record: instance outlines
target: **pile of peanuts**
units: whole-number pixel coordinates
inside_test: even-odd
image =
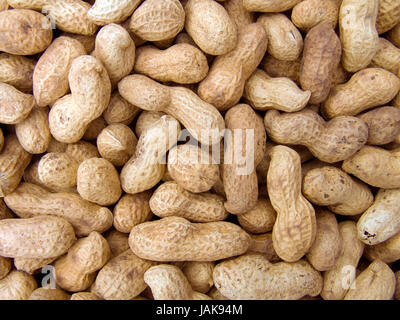
[[[400,207],[400,0],[0,0],[0,299],[29,300],[261,300],[272,299],[379,300],[400,299]]]

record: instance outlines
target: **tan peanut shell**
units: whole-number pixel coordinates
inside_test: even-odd
[[[378,50],[372,60],[370,66],[372,67],[376,67],[385,69],[397,75],[399,71],[400,67],[400,61],[399,63],[400,55],[400,49],[396,47],[393,43],[388,40],[384,38],[379,38],[379,45]]]
[[[277,59],[285,61],[293,61],[298,59],[303,49],[303,39],[301,34],[299,31],[288,17],[281,13],[264,13],[257,19],[257,23],[262,24],[266,32],[268,40],[268,45],[267,52],[272,56]]]
[[[144,275],[144,280],[151,289],[155,300],[212,300],[207,295],[194,291],[190,283],[181,270],[175,266],[163,264],[164,265],[153,266],[146,271]]]
[[[379,260],[375,260],[359,275],[357,277],[355,281],[355,289],[350,289],[343,299],[345,300],[391,300],[395,292],[396,284],[396,279],[394,273],[387,264]]]
[[[189,282],[193,290],[202,293],[206,294],[210,290],[213,285],[213,270],[215,263],[213,262],[186,262],[183,267],[182,270],[184,274]]]
[[[328,23],[334,30],[337,24],[339,15],[339,7],[334,1],[330,0],[323,1],[315,0],[306,0],[299,3],[293,8],[291,16],[292,21],[300,30],[308,32],[312,28],[321,23]]]
[[[302,91],[293,81],[286,77],[272,78],[265,72],[258,68],[246,82],[244,92],[244,97],[254,109],[262,111],[273,109],[289,112],[293,112],[302,110],[306,106],[310,99],[311,95],[311,91]]]
[[[134,70],[138,73],[144,74],[158,81],[169,82],[169,81],[181,84],[189,84],[199,82],[205,78],[209,70],[206,56],[204,54],[201,50],[192,45],[182,43],[171,46],[165,50],[160,50],[153,46],[141,46],[136,52],[136,58]]]
[[[335,215],[327,210],[317,210],[316,215],[317,231],[315,240],[306,256],[307,259],[314,268],[319,271],[324,271],[332,269],[335,265],[337,260],[343,249],[342,240],[339,231],[338,223],[335,217]]]
[[[322,109],[322,114],[328,118],[338,117],[344,115],[356,115],[365,110],[388,103],[396,96],[400,89],[400,79],[392,73],[386,70],[379,68],[367,68],[355,73],[347,83],[333,87],[328,98],[324,103]]]
[[[32,293],[38,286],[36,281],[34,277],[23,272],[15,270],[13,270],[4,278],[0,282],[0,300],[27,300]]]
[[[9,84],[13,86],[17,89],[23,92],[30,93],[32,92],[32,82],[33,72],[35,67],[36,61],[32,59],[23,56],[13,55],[6,53],[0,53],[0,81]]]
[[[150,209],[149,201],[153,192],[145,191],[140,193],[134,194],[125,194],[118,202],[114,208],[113,212],[114,218],[113,224],[116,230],[121,231],[119,232],[129,233],[133,227],[149,220],[153,217],[153,215]]]
[[[143,277],[144,273],[152,266],[156,263],[141,259],[134,254],[130,249],[128,249],[119,255],[111,259],[99,272],[95,281],[90,291],[101,299],[110,300],[129,300],[139,295],[146,287]]]
[[[243,1],[241,0],[226,0],[222,3],[225,9],[228,13],[230,17],[235,23],[237,27],[238,30],[242,29],[245,26],[254,22],[254,14],[251,12],[247,11],[243,5]]]
[[[45,5],[42,6],[42,11],[46,12],[55,24],[57,28],[63,31],[72,33],[76,34],[87,35],[93,35],[97,30],[98,26],[93,23],[88,17],[88,11],[91,7],[90,3],[80,0],[59,0],[57,1],[47,1]]]
[[[213,105],[202,100],[190,89],[183,87],[169,87],[161,84],[145,76],[136,74],[126,77],[118,83],[119,94],[132,104],[144,110],[162,112],[166,113],[175,118],[183,125],[196,140],[203,144],[211,145],[217,143],[221,140],[221,131],[225,129],[223,117]]]
[[[309,102],[312,104],[317,104],[323,102],[328,96],[332,86],[334,74],[338,67],[340,62],[342,49],[341,43],[339,38],[330,24],[324,22],[319,24],[311,29],[308,33],[304,41],[304,48],[300,71],[300,82],[303,90],[310,90],[312,94]]]
[[[243,0],[243,4],[246,9],[246,10],[250,11],[263,12],[281,12],[286,11],[292,8],[300,2],[303,0]]]
[[[51,136],[49,127],[48,122],[48,115],[49,111],[48,108],[40,108],[34,107],[31,111],[29,115],[26,119],[19,123],[15,125],[15,132],[19,142],[24,149],[28,152],[32,154],[39,154],[43,153],[47,150],[51,140]]]
[[[375,187],[388,189],[395,188],[400,188],[400,179],[398,167],[397,165],[400,159],[400,149],[388,150],[373,146],[364,146],[363,148],[351,157],[345,160],[342,165],[342,169],[346,172],[353,175],[368,184]]]
[[[277,218],[273,228],[273,246],[279,257],[288,262],[293,262],[297,261],[307,253],[315,240],[316,232],[316,221],[314,208],[312,206],[301,193],[301,166],[300,157],[294,150],[284,146],[276,146],[272,148],[270,155],[271,161],[267,179],[267,183],[268,191],[271,203],[277,213]],[[295,234],[292,230],[296,230]]]
[[[141,2],[141,0],[96,0],[92,7],[88,11],[87,15],[89,19],[93,22],[98,25],[106,25],[112,23],[119,23],[123,22],[129,18],[137,7]]]
[[[70,300],[102,300],[94,294],[90,292],[80,292],[72,294]]]
[[[169,151],[168,160],[168,171],[172,179],[176,181],[176,183],[188,191],[196,193],[209,191],[217,181],[220,174],[218,163],[214,160],[210,154],[198,146],[187,144],[180,145],[173,148]]]
[[[246,231],[255,234],[266,233],[272,230],[275,223],[277,214],[271,203],[269,199],[259,198],[255,207],[247,212],[238,216],[238,221],[241,227]]]
[[[81,139],[90,123],[99,117],[107,107],[109,103],[111,92],[111,84],[106,70],[99,60],[90,56],[84,55],[73,60],[68,77],[72,95],[67,95],[57,101],[52,108],[49,115],[49,123],[51,132],[54,138],[60,142],[71,143],[77,142]]]
[[[25,94],[14,87],[8,84],[0,82],[0,123],[9,124],[16,124],[21,122],[27,118],[32,109],[35,105],[35,100],[33,96],[29,94]]]
[[[380,189],[377,194],[374,202],[363,214],[360,218],[357,223],[358,236],[360,240],[369,245],[375,245],[383,242],[400,232],[400,220],[398,219],[400,211],[400,189]]]
[[[247,251],[250,241],[250,237],[238,226],[231,223],[222,221],[203,223],[192,223],[185,219],[180,217],[167,217],[156,221],[146,222],[136,226],[131,230],[129,241],[130,247],[135,254],[142,258],[151,260],[164,262],[171,261],[214,261],[242,254]]]
[[[346,293],[353,283],[356,275],[356,268],[364,250],[364,244],[357,238],[357,228],[355,222],[351,221],[346,221],[339,223],[339,230],[342,240],[343,250],[338,258],[334,267],[324,273],[324,284],[321,293],[321,297],[326,300],[339,300],[343,299]]]
[[[96,271],[101,269],[109,259],[111,255],[111,252],[108,243],[105,238],[96,232],[91,232],[88,237],[82,238],[80,239],[69,249],[68,254],[58,259],[54,265],[56,283],[62,288],[71,292],[76,292],[85,290],[94,282],[96,275]]]
[[[105,159],[112,163],[116,167],[124,165],[131,157],[135,153],[136,147],[138,141],[135,135],[129,127],[123,124],[117,123],[108,126],[101,131],[97,138],[97,145],[100,155]]]
[[[0,280],[7,276],[7,275],[10,271],[12,267],[12,263],[10,259],[2,257],[0,257]]]
[[[142,111],[136,121],[135,129],[136,137],[140,137],[142,133],[154,123],[160,119],[165,114],[161,112],[151,111]]]
[[[399,47],[400,41],[400,24],[398,24],[388,32],[387,35],[388,40],[389,40],[398,47]]]
[[[381,260],[386,263],[391,263],[397,261],[400,257],[400,233],[398,233],[387,240],[378,244],[365,246],[365,250],[364,255],[369,261],[373,261],[377,259]]]
[[[41,14],[35,11],[26,9],[16,9],[12,10],[0,11],[0,51],[16,55],[32,55],[43,51],[51,44],[53,32],[51,28],[51,24],[48,18]]]
[[[271,262],[275,262],[282,261],[276,253],[273,247],[273,243],[272,234],[270,231],[269,233],[259,234],[250,234],[251,239],[251,243],[247,252],[251,252],[263,254],[267,259],[267,260]]]
[[[145,0],[134,12],[131,18],[129,28],[130,26],[131,31],[141,38],[148,41],[158,41],[173,38],[183,29],[185,21],[185,12],[179,0]]]
[[[52,215],[64,218],[71,223],[74,228],[77,235],[82,236],[88,235],[92,231],[104,232],[110,228],[112,224],[112,214],[108,208],[101,207],[95,204],[89,202],[83,199],[79,195],[72,193],[51,193],[36,185],[28,183],[21,183],[17,189],[12,193],[5,197],[6,204],[12,209],[14,213],[23,218],[27,218],[45,215]]]
[[[238,103],[243,93],[246,81],[256,69],[265,54],[268,41],[266,33],[261,24],[257,23],[252,23],[244,27],[239,31],[237,44],[233,50],[215,59],[206,78],[199,84],[198,93],[201,98],[216,107],[221,111],[226,110]]]
[[[44,267],[49,265],[57,258],[55,257],[51,258],[14,258],[14,265],[17,270],[22,271],[29,274],[35,274]]]
[[[364,121],[355,117],[345,116],[337,117],[327,122],[315,112],[311,110],[304,110],[293,113],[280,113],[275,110],[271,110],[266,113],[264,120],[268,136],[274,141],[278,143],[300,145],[306,146],[315,157],[325,162],[332,163],[347,159],[361,149],[367,141],[368,135],[368,128]]]
[[[69,249],[76,239],[74,231],[70,223],[65,219],[58,217],[45,215],[36,217],[24,219],[8,219],[0,220],[0,255],[5,257],[38,258],[48,258],[60,256]]]
[[[216,265],[214,269],[213,275],[215,286],[222,295],[232,300],[297,300],[307,295],[314,296],[318,295],[321,291],[323,282],[320,273],[313,268],[309,263],[304,260],[292,263],[284,262],[270,263],[263,254],[249,253],[242,256],[224,261]],[[264,285],[268,282],[268,286]]]
[[[316,205],[323,206],[327,206],[332,212],[343,215],[354,215],[361,214],[372,205],[374,198],[372,193],[367,185],[353,178],[338,168],[331,166],[325,166],[323,167],[310,170],[303,179],[303,193],[307,199]]]
[[[29,164],[31,160],[32,156],[27,152],[23,148],[18,141],[17,137],[14,135],[8,135],[5,139],[3,148],[0,154],[0,170],[2,173],[0,177],[0,196],[3,197],[9,194],[15,190],[19,184],[22,178],[24,171]]]
[[[185,29],[186,31],[203,52],[213,55],[223,55],[233,50],[235,47],[238,40],[238,31],[235,23],[221,4],[211,0],[189,0],[185,7]]]
[[[209,193],[210,192],[196,193],[192,193],[184,189],[172,180],[159,186],[154,192],[149,202],[151,210],[156,216],[162,217],[176,216],[185,218],[193,222],[210,222],[224,220],[228,215],[228,213],[224,207],[224,200],[221,196]]]
[[[35,289],[29,297],[28,300],[70,300],[71,295],[61,289],[57,288],[54,289],[42,287],[41,288]]]
[[[395,107],[387,106],[385,107],[375,108],[375,109],[359,115],[358,117],[364,121],[365,121],[368,126],[369,130],[369,134],[367,144],[374,145],[384,145],[389,143],[395,140],[400,133],[400,109]]]
[[[7,0],[10,6],[16,9],[24,9],[41,10],[44,4],[45,4],[49,1],[47,0]]]
[[[86,54],[84,47],[78,40],[62,36],[55,39],[42,55],[35,67],[33,75],[33,91],[37,105],[43,107],[51,105],[59,98],[65,95],[69,90],[68,74],[73,60],[78,56]]]
[[[119,123],[129,125],[141,110],[134,106],[124,99],[121,96],[118,92],[114,92],[111,96],[110,102],[108,106],[103,113],[103,117],[107,124]]]
[[[120,80],[132,71],[135,63],[135,52],[136,48],[134,42],[127,31],[122,26],[115,24],[110,24],[100,29],[96,36],[95,45],[95,49],[92,55],[101,61],[107,70],[110,80],[113,86],[117,84]]]
[[[80,164],[81,163],[85,160],[95,157],[99,157],[99,154],[97,149],[95,145],[94,145],[89,142],[84,141],[80,141],[72,144],[68,144],[64,145],[67,147],[63,151],[74,159]],[[49,149],[48,152],[52,152]],[[61,152],[61,150],[58,151]]]
[[[82,138],[83,139],[87,141],[91,141],[96,140],[101,131],[106,128],[107,124],[105,120],[102,116],[101,116],[90,122]]]
[[[122,189],[127,193],[133,194],[148,190],[155,186],[161,179],[165,173],[166,162],[163,158],[168,150],[177,142],[180,131],[180,124],[173,118],[169,116],[163,116],[148,129],[144,134],[140,136],[136,149],[135,155],[129,160],[125,164],[121,172],[120,177]]]
[[[225,137],[225,156],[222,168],[222,177],[226,198],[225,207],[228,212],[235,214],[242,214],[254,208],[256,205],[258,197],[258,186],[256,168],[259,163],[262,159],[266,149],[266,135],[262,120],[249,105],[243,104],[239,104],[229,110],[225,116],[225,120],[226,128],[230,131],[231,138]],[[237,191],[239,188],[242,190],[239,195]]]
[[[356,72],[367,67],[378,49],[378,33],[376,29],[376,23],[379,5],[379,0],[344,0],[340,6],[339,19],[340,36],[343,48],[342,63],[344,68],[350,72]]]
[[[111,256],[112,258],[129,249],[129,244],[128,240],[129,238],[129,234],[123,233],[113,228],[112,228],[104,235],[109,245],[111,252]]]
[[[380,35],[390,30],[394,27],[399,23],[400,15],[400,2],[396,0],[379,0],[379,7],[376,25],[377,30]]]
[[[67,32],[63,32],[62,31],[61,36],[64,36],[78,40],[83,46],[85,48],[86,54],[89,54],[94,50],[95,46],[95,35],[83,35],[72,33]]]

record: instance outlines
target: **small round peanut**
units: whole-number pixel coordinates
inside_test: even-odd
[[[34,290],[38,287],[36,281],[34,277],[23,272],[15,270],[13,270],[4,278],[0,282],[0,300],[27,300]]]
[[[141,110],[128,102],[123,98],[121,96],[118,92],[114,92],[111,96],[110,102],[107,108],[103,113],[103,117],[107,124],[120,123],[128,125],[133,121],[136,116]]]
[[[94,294],[90,292],[80,292],[72,294],[70,300],[102,300]]]
[[[101,116],[96,119],[90,122],[82,138],[83,139],[89,141],[91,141],[96,140],[101,131],[107,126],[107,121],[106,123],[105,119]]]
[[[28,299],[29,300],[70,300],[70,294],[58,288],[53,289],[42,287],[41,288],[35,289],[31,294]]]
[[[135,132],[137,137],[140,137],[145,130],[151,126],[151,125],[159,120],[165,114],[161,112],[151,111],[142,111],[138,118],[137,119],[135,128]]]
[[[35,60],[22,56],[7,54],[9,53],[0,53],[0,82],[3,82],[13,86],[17,89],[23,92],[30,93],[32,92],[33,79],[33,74],[36,62]]]
[[[98,25],[106,25],[112,23],[119,23],[124,22],[127,18],[131,16],[134,11],[141,2],[141,0],[96,0],[92,7],[88,11],[87,15],[89,19],[93,22]]]
[[[272,230],[275,223],[277,214],[271,204],[270,199],[265,199],[259,198],[255,207],[251,210],[245,213],[238,216],[238,221],[241,227],[246,231],[255,234],[266,233]]]
[[[39,270],[43,270],[42,268],[51,264],[57,258],[52,258],[14,258],[14,265],[16,269],[32,275],[36,274]]]
[[[114,229],[110,229],[105,235],[105,237],[109,245],[111,252],[111,256],[112,258],[129,249],[129,244],[128,240],[129,238],[129,234],[123,233],[118,231]]]
[[[183,265],[182,271],[186,277],[190,284],[193,290],[204,294],[208,292],[213,285],[213,270],[215,263],[213,262],[188,262]]]

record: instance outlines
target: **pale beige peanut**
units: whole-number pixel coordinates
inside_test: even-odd
[[[119,23],[123,22],[129,18],[137,7],[141,2],[141,0],[96,0],[92,7],[88,11],[87,15],[89,19],[93,22],[98,25],[104,25],[112,23]]]
[[[369,261],[373,261],[377,259],[381,260],[386,263],[391,263],[397,261],[400,257],[400,233],[398,233],[387,240],[378,244],[374,245],[366,245],[364,255]]]
[[[49,1],[47,0],[7,0],[10,6],[16,9],[26,9],[41,10],[44,4],[45,4]]]
[[[398,48],[388,40],[384,38],[379,38],[379,46],[377,51],[371,62],[370,67],[377,67],[385,69],[397,75],[399,71],[400,67],[400,61],[399,63],[400,55],[400,49]]]
[[[28,152],[32,154],[41,154],[47,150],[51,140],[51,136],[49,127],[48,122],[48,115],[49,111],[48,108],[33,108],[29,115],[26,119],[19,123],[15,125],[15,131],[19,142],[24,149]]]
[[[318,114],[314,111],[305,109],[301,111],[292,113],[280,113],[275,110],[268,111],[265,116],[264,121],[268,136],[276,143],[300,145],[306,146],[315,157],[325,162],[332,163],[347,159],[363,147],[367,141],[368,137],[368,127],[364,121],[355,117],[347,116],[343,116],[337,117],[327,122]]]
[[[206,78],[199,84],[198,91],[199,96],[204,100],[218,108],[218,110],[226,110],[238,103],[243,93],[246,81],[256,69],[266,52],[268,40],[265,30],[260,23],[253,23],[243,27],[239,31],[237,44],[233,50],[223,55],[217,57],[214,61]]]
[[[57,28],[63,31],[72,33],[76,34],[87,35],[93,35],[97,30],[98,26],[93,23],[88,17],[88,11],[91,7],[90,3],[80,0],[60,0],[56,1],[47,1],[45,5],[42,6],[42,11],[46,12],[51,19],[55,24]]]
[[[215,263],[213,262],[191,262],[189,261],[184,264],[182,271],[186,277],[190,284],[193,290],[202,293],[206,293],[210,290],[213,285],[213,270]]]
[[[184,189],[175,182],[171,181],[162,184],[155,190],[149,202],[151,210],[156,216],[162,217],[176,216],[185,218],[193,222],[210,222],[224,220],[229,215],[224,206],[224,200],[221,196],[209,193],[210,192],[196,193],[192,193]]]
[[[343,48],[342,63],[344,68],[350,72],[356,72],[368,66],[372,59],[378,49],[379,42],[378,37],[378,33],[376,29],[376,23],[379,5],[379,0],[344,0],[340,6],[339,19],[340,36]]]
[[[317,206],[327,206],[332,212],[343,215],[354,215],[361,214],[371,206],[374,200],[373,194],[367,185],[353,178],[339,168],[327,165],[321,168],[316,168],[309,171],[303,178],[303,193],[307,199]]]
[[[275,223],[277,214],[271,203],[269,199],[259,198],[255,207],[249,211],[243,214],[238,215],[238,221],[241,227],[246,231],[254,234],[258,234],[267,232],[272,231],[273,227]]]
[[[107,206],[116,203],[119,199],[122,193],[121,184],[118,172],[114,166],[107,160],[102,158],[92,158],[87,160],[86,160],[80,164],[77,173],[77,191],[83,199],[96,203],[103,206]]]
[[[60,142],[73,143],[81,139],[90,123],[101,115],[107,107],[109,103],[111,92],[111,84],[106,70],[99,60],[90,56],[84,55],[73,60],[68,77],[71,91],[71,95],[67,95],[57,101],[53,106],[49,115],[49,120],[50,130],[54,138]]]
[[[149,201],[152,195],[152,191],[145,191],[140,193],[134,194],[125,194],[118,202],[114,208],[113,212],[114,218],[113,226],[120,232],[129,233],[133,227],[139,224],[150,220],[153,216],[150,207]]]
[[[63,36],[56,38],[39,59],[35,67],[33,75],[33,91],[37,105],[43,107],[51,105],[59,98],[65,95],[69,91],[68,74],[73,60],[78,56],[86,54],[85,50],[82,44],[78,40],[68,37]]]
[[[47,152],[64,152],[67,148],[67,144],[60,142],[56,140],[55,140],[52,136],[48,147]]]
[[[49,19],[43,15],[35,11],[27,9],[16,9],[12,10],[0,11],[0,51],[16,55],[31,55],[39,53],[45,50],[49,46],[52,41],[52,37],[53,33],[51,28],[51,24]]]
[[[77,293],[73,293],[71,296],[70,300],[102,300],[94,294],[90,292],[79,292]]]
[[[142,133],[154,123],[160,119],[165,114],[161,112],[151,111],[142,111],[137,119],[135,127],[135,132],[137,137],[140,137]]]
[[[140,136],[136,149],[135,155],[129,160],[125,164],[121,172],[120,177],[122,189],[127,193],[133,194],[148,190],[155,186],[161,179],[164,174],[166,166],[164,158],[165,154],[178,140],[180,132],[180,124],[173,118],[169,116],[163,116]]]
[[[12,263],[10,259],[2,257],[0,257],[0,280],[7,276],[7,274],[11,271],[12,267]]]
[[[81,163],[85,160],[95,157],[99,157],[98,148],[97,150],[96,146],[89,142],[83,141],[79,141],[79,142],[71,144],[67,144],[65,149],[65,153],[72,157],[74,159],[80,164]],[[50,150],[47,152],[51,152]]]
[[[123,166],[131,157],[135,153],[136,147],[138,141],[135,135],[129,127],[123,124],[115,123],[108,126],[101,131],[97,138],[97,147],[101,156],[105,159],[111,162],[115,167]]]
[[[22,271],[29,274],[35,274],[44,267],[49,265],[57,258],[55,257],[53,258],[14,258],[14,265],[17,270]]]
[[[227,0],[223,2],[223,5],[225,9],[228,13],[232,20],[234,21],[236,25],[238,30],[239,30],[245,26],[254,22],[254,14],[251,12],[247,11],[243,5],[243,1],[241,0]]]
[[[113,23],[103,27],[99,31],[96,36],[95,45],[95,49],[92,55],[101,61],[107,70],[112,85],[114,86],[124,77],[132,71],[135,63],[135,52],[136,48],[134,42],[127,31],[121,26]]]
[[[108,243],[105,238],[96,232],[91,232],[87,237],[79,239],[68,251],[67,255],[63,256],[54,263],[56,283],[63,289],[72,292],[76,292],[85,290],[94,282],[96,275],[96,271],[100,270],[107,262],[110,259],[111,253]]]
[[[399,198],[400,194],[400,189],[380,189],[375,197],[375,201],[363,214],[360,218],[357,223],[358,236],[360,240],[369,245],[375,245],[383,242],[400,232],[399,208],[400,206]]]
[[[82,138],[83,139],[87,141],[92,141],[96,140],[101,131],[106,128],[107,124],[107,123],[103,117],[104,116],[101,116],[90,122]]]
[[[275,250],[279,257],[288,262],[293,262],[297,261],[307,253],[311,247],[315,239],[316,233],[316,221],[314,208],[312,206],[301,193],[301,166],[300,157],[294,150],[284,146],[276,146],[272,148],[270,155],[271,161],[267,179],[267,187],[271,203],[277,213],[277,218],[273,228],[273,245]]]
[[[400,188],[400,173],[397,165],[400,160],[400,149],[387,150],[385,149],[373,146],[365,146],[355,154],[344,161],[341,168],[346,172],[355,176],[359,179],[368,184],[375,187],[389,189],[396,188]]]
[[[139,114],[141,110],[131,104],[123,98],[121,96],[118,92],[114,92],[111,96],[110,102],[108,106],[103,113],[103,117],[107,124],[120,123],[128,125],[133,121],[137,114]]]
[[[4,83],[0,83],[0,123],[9,124],[16,124],[21,122],[29,116],[29,114],[35,105],[35,100],[32,94],[26,94],[20,91],[11,85]]]
[[[390,30],[394,27],[399,23],[400,15],[400,2],[397,0],[379,0],[379,7],[376,25],[377,30],[380,35]]]
[[[395,107],[387,106],[383,107],[380,107],[357,116],[367,123],[369,130],[369,134],[367,144],[372,145],[384,145],[394,141],[400,133],[400,109]]]
[[[24,219],[5,219],[0,221],[0,254],[5,257],[38,258],[48,258],[60,256],[69,249],[76,239],[74,231],[70,223],[65,219],[58,217],[44,215],[36,217]]]
[[[215,286],[222,295],[232,300],[297,300],[307,295],[316,296],[320,293],[323,283],[321,274],[317,271],[306,261],[302,260],[292,263],[284,262],[270,263],[263,254],[249,253],[239,257],[230,259],[217,264],[214,269],[213,275]]]
[[[38,177],[41,183],[45,185],[49,189],[54,190],[60,192],[71,192],[75,189],[77,182],[77,174],[79,163],[72,157],[65,152],[61,153],[50,153],[45,154],[40,160],[38,164],[37,171]]]
[[[317,229],[316,238],[314,242],[306,256],[307,259],[314,268],[319,271],[325,271],[333,268],[343,249],[342,240],[339,231],[338,223],[334,214],[326,210],[320,209],[322,210],[317,210],[316,217]]]
[[[93,35],[83,35],[72,33],[67,32],[63,32],[62,31],[61,36],[64,36],[78,40],[83,46],[85,48],[86,54],[89,54],[94,50],[95,46],[95,34]]]
[[[244,97],[254,109],[262,111],[273,109],[289,112],[299,111],[305,107],[309,101],[311,96],[311,91],[308,90],[304,91],[299,88],[293,81],[285,77],[272,78],[265,72],[258,68],[246,82],[244,92]]]
[[[220,173],[218,164],[207,151],[197,145],[183,144],[185,145],[180,145],[173,148],[169,151],[168,160],[168,171],[171,177],[178,185],[191,192],[196,193],[209,191],[217,181]]]
[[[285,77],[290,79],[298,84],[300,83],[299,78],[300,74],[301,58],[294,61],[285,61],[279,60],[275,58],[270,55],[266,55],[260,64],[260,68],[265,71],[268,75],[272,77],[279,78]]]
[[[286,11],[292,8],[300,2],[303,0],[243,0],[243,4],[246,9],[246,10],[250,11],[263,12],[281,12]]]
[[[23,272],[15,270],[11,271],[6,277],[0,280],[0,300],[27,300],[31,294],[38,286],[36,281],[34,277]]]
[[[61,289],[57,288],[54,289],[50,288],[40,287],[42,288],[35,289],[31,294],[28,299],[29,300],[70,300],[71,295]]]
[[[44,215],[52,215],[64,218],[70,222],[78,236],[84,236],[93,231],[103,232],[107,230],[111,227],[113,219],[111,211],[107,208],[98,206],[83,199],[78,195],[73,193],[51,193],[40,187],[29,183],[21,183],[19,187],[12,193],[5,197],[5,201],[12,210],[16,214],[22,218],[27,218],[36,217]]]
[[[132,75],[126,77],[118,83],[119,92],[123,98],[132,104],[144,110],[163,112],[177,119],[189,132],[193,137],[201,143],[208,145],[218,143],[221,139],[221,131],[225,129],[223,117],[213,105],[204,101],[190,89],[182,87],[169,87],[161,84],[143,75]]]
[[[3,197],[9,194],[15,190],[19,184],[22,178],[24,171],[31,161],[32,155],[25,151],[18,141],[17,137],[14,135],[8,135],[5,139],[3,148],[0,154],[0,170],[2,174],[0,178],[0,195]]]
[[[279,13],[265,13],[258,18],[257,22],[263,25],[267,35],[268,41],[268,45],[267,52],[276,59],[287,61],[293,61],[298,59],[303,49],[303,40],[302,35],[290,19],[283,14]]]
[[[339,13],[339,7],[335,1],[329,0],[320,1],[318,0],[306,0],[299,3],[294,7],[292,11],[291,18],[292,22],[300,29],[304,31],[308,31],[315,26],[322,22],[325,22],[331,25],[333,29],[336,27],[338,21]]]
[[[35,67],[36,61],[32,59],[23,56],[13,55],[6,53],[0,53],[0,82],[4,82],[13,86],[17,89],[23,92],[30,93],[32,92],[32,82],[33,72]]]
[[[355,289],[350,289],[345,296],[343,300],[392,300],[395,292],[396,284],[396,279],[394,273],[387,264],[379,260],[375,260],[370,264],[368,268],[358,275],[355,281]]]
[[[123,233],[115,229],[111,229],[104,235],[109,245],[111,252],[111,256],[112,258],[129,249],[129,244],[128,240],[129,238],[129,234]]]
[[[190,283],[182,271],[178,267],[164,264],[163,265],[153,266],[146,271],[144,275],[144,280],[151,289],[155,300],[211,300],[211,298],[204,294],[196,291],[193,289]]]
[[[357,228],[355,222],[351,221],[345,221],[340,223],[339,224],[339,231],[342,239],[343,249],[339,257],[338,258],[334,267],[324,273],[324,285],[321,293],[321,297],[326,300],[339,300],[343,299],[346,293],[353,283],[356,275],[356,268],[364,250],[364,244],[357,238]]]
[[[222,5],[210,0],[189,0],[185,7],[185,29],[186,31],[203,52],[213,55],[222,55],[232,51],[235,47],[238,40],[238,31],[236,25]]]
[[[119,255],[111,259],[99,272],[95,281],[90,291],[101,299],[110,300],[129,300],[139,295],[146,287],[143,276],[148,269],[156,263],[144,260],[138,257],[129,249]]]
[[[190,44],[181,43],[173,45],[164,50],[160,50],[153,46],[149,45],[138,48],[136,55],[136,59],[134,68],[135,72],[144,74],[156,80],[164,82],[169,82],[169,81],[182,84],[189,84],[199,82],[205,78],[209,70],[206,56],[204,54],[201,50]]]
[[[247,251],[250,243],[250,237],[238,226],[231,223],[222,221],[203,223],[192,223],[181,217],[167,217],[156,221],[146,222],[136,226],[132,230],[130,234],[129,242],[131,250],[137,255],[142,258],[151,260],[164,262],[171,261],[214,261],[242,254]]]
[[[178,0],[145,0],[134,12],[131,18],[129,27],[131,31],[141,38],[148,41],[159,41],[173,38],[183,29],[185,22],[185,12],[181,4]]]
[[[356,115],[365,110],[388,103],[396,96],[400,89],[400,79],[392,73],[386,70],[379,68],[367,68],[355,73],[347,83],[333,87],[329,96],[322,106],[322,114],[328,118],[338,117],[344,115]]]

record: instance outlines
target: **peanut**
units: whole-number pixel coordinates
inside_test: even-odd
[[[53,289],[46,288],[42,287],[34,290],[29,297],[28,300],[70,300],[71,295],[62,290],[57,288]]]
[[[138,108],[132,105],[124,99],[121,96],[118,92],[114,92],[111,96],[110,102],[107,108],[103,113],[103,117],[108,124],[120,123],[122,124],[129,125],[141,110]]]
[[[390,30],[394,27],[399,23],[400,15],[400,5],[399,1],[395,0],[379,0],[379,7],[376,25],[377,30],[380,35]]]
[[[247,11],[243,5],[243,1],[241,0],[226,0],[222,3],[225,9],[231,18],[235,23],[238,31],[245,26],[254,22],[254,14],[251,12]]]
[[[266,233],[262,234],[250,234],[252,240],[249,248],[248,252],[253,252],[262,254],[266,257],[268,261],[273,262],[277,262],[282,260],[279,257],[276,253],[273,247],[272,233]]]
[[[87,15],[89,19],[93,22],[98,25],[106,25],[112,23],[119,23],[123,22],[129,18],[137,7],[141,2],[141,0],[96,0],[94,4],[88,11]]]
[[[267,54],[262,61],[260,66],[269,76],[277,78],[281,78],[285,77],[290,79],[299,85],[300,81],[299,78],[300,74],[301,58],[294,61],[285,61],[279,60]]]
[[[12,267],[12,264],[10,259],[2,257],[0,257],[0,280],[6,277],[7,275],[10,271]]]
[[[378,244],[372,246],[368,245],[365,247],[365,251],[364,255],[369,261],[373,261],[377,259],[381,260],[386,263],[390,263],[394,262],[400,258],[400,233],[398,233],[387,240]]]
[[[37,287],[37,283],[33,276],[24,273],[20,271],[13,270],[13,271],[9,273],[6,277],[0,280],[0,300],[27,300],[32,293]]]
[[[0,81],[8,84],[13,86],[17,89],[23,92],[30,93],[32,92],[32,79],[36,61],[32,59],[22,56],[13,55],[6,53],[0,53]]]
[[[300,2],[303,0],[243,0],[243,4],[246,9],[246,10],[250,11],[263,12],[281,12],[286,11],[292,8]]]
[[[23,93],[12,86],[8,84],[4,83],[0,83],[0,123],[9,124],[16,124],[21,122],[26,119],[31,111],[35,105],[35,100],[32,95]]]
[[[90,292],[80,292],[72,294],[70,300],[102,300],[94,294]]]
[[[187,262],[182,269],[182,271],[186,277],[190,284],[193,290],[202,293],[206,294],[210,290],[213,285],[213,274],[214,262]]]
[[[135,127],[135,132],[137,137],[140,137],[145,130],[149,128],[149,127],[160,119],[165,114],[161,112],[151,111],[142,111],[137,119]]]
[[[106,128],[107,124],[105,120],[102,116],[101,116],[96,119],[90,122],[82,138],[83,139],[89,141],[91,141],[96,140],[101,131]]]
[[[36,274],[39,270],[48,265],[52,263],[56,258],[57,257],[55,257],[51,258],[14,258],[14,265],[17,270],[22,271],[29,274]]]
[[[379,45],[378,50],[372,60],[370,66],[372,67],[376,67],[385,69],[397,75],[400,70],[400,61],[399,63],[400,55],[400,49],[398,48],[389,41],[384,38],[379,38]]]
[[[111,258],[112,258],[129,249],[129,242],[128,244],[129,235],[118,231],[114,229],[110,229],[106,234],[105,237],[109,245],[111,252]]]
[[[272,230],[275,223],[277,214],[272,205],[269,199],[259,198],[255,207],[247,212],[238,216],[238,221],[241,227],[246,231],[255,234],[266,233]]]

